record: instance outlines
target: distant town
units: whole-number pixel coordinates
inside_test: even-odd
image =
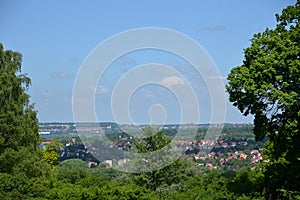
[[[87,166],[94,167],[101,165],[105,165],[108,169],[114,165],[122,165],[129,161],[129,158],[124,158],[123,151],[128,151],[134,149],[134,137],[132,137],[135,133],[142,132],[147,125],[119,125],[115,123],[108,122],[106,123],[83,123],[79,124],[71,123],[40,123],[40,136],[43,140],[41,144],[41,148],[46,148],[53,140],[57,140],[60,144],[59,153],[59,160],[62,161],[68,159],[76,158],[84,160]],[[166,136],[174,137],[179,129],[188,134],[192,130],[196,130],[195,137],[187,139],[183,138],[176,141],[177,147],[182,149],[182,153],[195,161],[200,166],[204,166],[208,169],[217,169],[222,168],[235,171],[247,167],[254,169],[257,163],[269,161],[263,155],[263,146],[265,141],[260,142],[256,142],[252,131],[253,125],[249,124],[225,124],[221,132],[216,139],[207,139],[205,136],[209,126],[208,124],[186,124],[182,125],[176,124],[170,124],[162,126],[153,126],[154,129],[162,131]],[[87,134],[92,133],[98,135],[103,134],[110,140],[104,143],[97,143],[97,145],[83,142],[79,136],[78,132]]]

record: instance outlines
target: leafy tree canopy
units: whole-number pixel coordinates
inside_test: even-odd
[[[20,162],[17,160],[11,160],[12,164],[6,165],[7,157],[10,153],[15,154],[20,150],[24,151],[24,148],[32,148],[31,152],[36,150],[39,141],[38,128],[38,121],[36,115],[36,111],[34,111],[33,106],[29,101],[29,96],[26,92],[26,90],[29,86],[31,82],[29,78],[24,74],[21,73],[22,54],[9,50],[4,50],[2,45],[0,42],[0,167],[0,172],[11,172],[10,170],[15,162]]]
[[[268,184],[271,193],[283,186],[296,191],[300,184],[291,184],[295,178],[299,180],[299,170],[294,169],[295,166],[299,166],[300,154],[300,71],[300,26],[299,22],[300,14],[300,1],[298,0],[294,6],[289,6],[283,10],[281,15],[277,14],[276,17],[278,24],[274,30],[268,29],[261,33],[255,34],[251,41],[252,45],[244,50],[245,57],[242,65],[233,68],[228,76],[228,83],[226,87],[229,94],[230,101],[246,116],[250,114],[254,115],[254,133],[257,140],[261,140],[266,136],[270,139],[266,146],[266,152],[270,159],[269,167],[266,173],[266,177],[270,179],[271,184]],[[293,169],[294,174],[287,174],[288,169]]]

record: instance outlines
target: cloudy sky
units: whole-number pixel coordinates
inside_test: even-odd
[[[275,15],[288,5],[293,5],[295,0],[262,1],[256,0],[248,1],[234,0],[229,2],[224,0],[196,1],[141,1],[32,1],[1,0],[0,5],[0,41],[6,49],[10,49],[21,52],[23,56],[23,72],[28,74],[32,80],[32,86],[28,92],[38,112],[40,122],[73,122],[72,100],[81,108],[76,111],[84,113],[89,107],[93,107],[98,121],[115,121],[127,123],[129,119],[134,123],[140,124],[149,123],[180,123],[196,122],[196,118],[202,123],[209,123],[216,110],[223,110],[222,100],[212,94],[211,87],[214,93],[224,93],[219,89],[207,84],[219,83],[226,84],[226,77],[232,67],[240,65],[243,59],[243,49],[250,45],[249,39],[256,33],[263,31],[266,27],[274,28],[276,23]],[[214,63],[219,74],[214,74],[206,78],[197,72],[197,66],[193,66],[189,61],[177,55],[157,49],[141,49],[129,52],[114,59],[93,85],[87,85],[83,90],[92,92],[94,98],[92,102],[83,91],[80,96],[74,96],[74,86],[76,78],[92,50],[113,36],[122,32],[142,27],[157,27],[175,31],[191,38],[201,46]],[[225,122],[234,123],[252,123],[253,117],[244,117],[226,100]],[[97,61],[99,66],[109,53],[97,55]],[[108,47],[106,52],[113,52],[117,47]],[[199,119],[194,114],[199,109]],[[189,117],[183,117],[183,113],[189,113]],[[175,47],[180,41],[173,40]],[[133,38],[127,43],[136,43]],[[126,110],[129,116],[123,116]],[[148,84],[142,84],[146,79]],[[190,88],[194,93],[188,93]],[[124,43],[118,45],[123,48]],[[201,63],[201,67],[207,64]],[[85,77],[88,83],[89,77]]]

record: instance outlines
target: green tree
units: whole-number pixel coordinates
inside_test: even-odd
[[[39,141],[38,128],[38,121],[36,115],[36,111],[33,110],[33,105],[29,101],[29,96],[26,91],[31,83],[30,78],[25,75],[20,73],[21,71],[22,56],[20,53],[9,50],[4,51],[2,43],[0,45],[0,153],[2,153],[9,148],[17,150],[23,146],[29,146],[36,147]]]
[[[62,162],[61,161],[61,166],[58,167],[58,178],[59,180],[63,180],[70,183],[74,184],[77,181],[86,177],[87,175],[87,167],[85,164],[85,162],[79,159],[69,159]]]
[[[35,111],[32,104],[29,101],[29,96],[26,92],[30,84],[30,80],[26,75],[21,73],[21,69],[22,57],[20,53],[3,49],[3,46],[0,42],[0,178],[1,182],[0,187],[0,199],[24,199],[27,195],[31,196],[32,184],[37,177],[44,178],[50,176],[50,169],[48,164],[40,161],[42,154],[38,147],[39,142],[40,140],[38,132],[38,122]]]
[[[51,143],[46,145],[46,149],[44,150],[42,150],[42,157],[41,161],[49,163],[52,168],[53,168],[54,165],[58,165],[59,163],[59,155],[58,153],[60,146],[57,140],[52,140]]]
[[[169,143],[170,143],[171,139],[164,135],[162,131],[158,131],[156,134],[155,130],[150,126],[146,126],[144,130],[143,129],[145,137],[143,139],[137,140],[134,143],[139,153],[144,153],[156,151],[162,148]]]
[[[144,186],[150,189],[155,191],[159,191],[163,195],[168,195],[168,193],[173,191],[182,189],[185,182],[189,176],[196,174],[196,163],[182,157],[176,160],[173,160],[170,165],[165,166],[149,172],[140,173],[134,177],[134,181],[137,185]],[[139,153],[150,153],[159,150],[164,147],[171,142],[171,139],[165,135],[164,135],[162,131],[155,131],[152,127],[148,126],[144,129],[144,135],[147,137],[135,141],[135,147]],[[160,165],[163,161],[160,159],[167,159],[163,156],[156,159],[158,163],[150,163],[153,165]],[[144,164],[147,166],[148,162]],[[172,159],[171,157],[168,159]]]
[[[300,180],[299,172],[300,168],[300,99],[300,28],[299,20],[300,14],[300,1],[298,0],[294,6],[289,6],[283,10],[281,15],[275,15],[278,23],[275,29],[267,29],[261,33],[255,34],[251,41],[251,46],[245,49],[245,57],[242,65],[233,68],[228,76],[228,83],[226,87],[229,94],[230,101],[246,116],[250,114],[254,115],[254,133],[257,140],[261,140],[265,137],[269,138],[266,148],[266,153],[271,161],[266,166],[266,191],[270,198],[279,198],[280,192],[285,189],[299,192],[300,185],[293,180]]]
[[[21,69],[22,57],[20,53],[9,50],[4,50],[2,45],[0,42],[0,167],[0,172],[4,172],[11,173],[15,163],[21,161],[10,159],[9,166],[7,163],[8,154],[18,154],[19,151],[25,148],[30,149],[31,152],[37,152],[37,145],[39,141],[38,128],[38,121],[36,116],[36,112],[33,108],[33,105],[29,101],[29,96],[26,91],[32,81],[25,74],[21,74]]]

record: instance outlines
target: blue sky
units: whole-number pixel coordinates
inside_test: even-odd
[[[102,1],[31,1],[1,0],[0,5],[0,41],[6,49],[16,50],[23,54],[23,72],[28,74],[32,80],[32,86],[28,92],[38,112],[40,122],[57,121],[62,122],[73,121],[72,108],[72,94],[74,81],[77,73],[82,63],[92,49],[111,36],[130,29],[148,27],[159,27],[171,29],[178,31],[192,38],[205,48],[215,63],[222,76],[226,77],[232,67],[240,65],[243,59],[243,49],[250,45],[249,39],[256,33],[262,31],[267,27],[272,28],[276,25],[275,13],[279,13],[288,5],[293,5],[296,1],[286,0],[273,1],[269,0],[261,1],[257,0],[247,1],[236,0],[228,1],[221,0],[199,1]],[[188,65],[185,61],[175,56],[157,51],[146,50],[129,54],[121,57],[113,63],[97,87],[95,107],[99,121],[114,121],[110,106],[110,101],[113,88],[119,78],[135,66],[153,62],[166,64],[178,70],[183,66],[187,69]],[[152,105],[161,104],[165,108],[155,107],[161,115],[167,114],[166,123],[175,123],[179,121],[180,115],[177,108],[178,104],[170,92],[157,86],[148,86],[136,91],[130,100],[129,108],[132,117],[136,123],[149,123],[150,119],[148,113]],[[242,123],[252,123],[253,117],[244,117],[228,102],[225,122]],[[201,123],[209,123],[209,94],[197,94],[200,99]],[[201,78],[190,76],[189,80],[194,84],[201,84]],[[145,99],[146,91],[148,95],[153,94],[160,98],[149,101]]]

